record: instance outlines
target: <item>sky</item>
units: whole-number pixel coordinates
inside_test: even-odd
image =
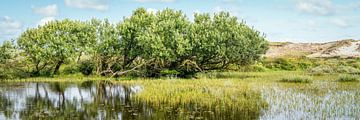
[[[119,22],[125,17],[131,15],[133,10],[140,7],[144,7],[149,11],[155,11],[170,8],[183,11],[191,21],[195,12],[205,13],[203,12],[212,13],[222,11],[228,11],[234,16],[238,17],[239,21],[244,20],[247,25],[251,26],[257,30],[266,34],[266,39],[270,41],[283,42],[325,42],[346,39],[360,39],[360,0],[0,0],[0,42],[11,39],[15,39],[24,31],[29,28],[33,28],[53,20],[60,20],[66,18],[80,20],[90,20],[91,18],[108,19],[114,23]]]

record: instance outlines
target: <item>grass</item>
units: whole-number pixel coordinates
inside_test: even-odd
[[[137,101],[142,103],[146,103],[151,106],[158,111],[163,111],[176,110],[180,116],[184,116],[188,115],[190,111],[198,109],[201,114],[208,114],[204,112],[210,112],[211,116],[210,118],[220,119],[220,116],[216,116],[212,113],[227,115],[231,118],[241,118],[256,119],[261,114],[261,110],[266,108],[267,104],[261,97],[261,93],[251,88],[250,84],[241,81],[228,79],[213,79],[204,78],[200,79],[188,80],[181,79],[165,80],[167,79],[157,80],[126,81],[119,81],[120,83],[135,84],[144,86],[144,90],[138,94],[137,93],[134,97]],[[211,110],[209,111],[202,111],[204,110]]]
[[[296,83],[310,83],[312,81],[310,77],[306,76],[289,76],[291,77],[286,77],[281,79],[279,82]]]
[[[358,77],[359,79],[359,76],[351,75],[343,75],[339,77],[337,81],[340,82],[359,82]]]
[[[359,93],[360,84],[356,83],[337,83],[339,74],[330,74],[322,76],[307,76],[307,72],[301,71],[270,71],[266,72],[220,72],[202,73],[197,76],[197,79],[170,79],[166,78],[152,79],[138,78],[137,80],[123,79],[119,80],[101,77],[91,76],[87,77],[83,76],[53,77],[55,78],[33,78],[18,80],[14,80],[17,82],[50,82],[54,81],[59,82],[69,82],[67,81],[79,82],[89,80],[106,80],[110,81],[114,84],[130,85],[138,85],[142,87],[141,92],[131,95],[135,101],[150,107],[155,111],[163,111],[163,113],[175,113],[182,119],[189,119],[207,116],[201,119],[229,119],[233,118],[256,119],[270,119],[277,115],[283,116],[283,118],[291,117],[295,119],[301,119],[301,116],[291,116],[297,113],[304,113],[303,116],[309,116],[309,118],[338,118],[342,116],[347,118],[360,117],[358,113],[360,104],[356,101],[360,100]],[[339,108],[334,108],[332,104],[339,104]],[[351,78],[356,78],[356,76],[346,77],[346,79]],[[296,83],[311,83],[312,84],[293,84]]]

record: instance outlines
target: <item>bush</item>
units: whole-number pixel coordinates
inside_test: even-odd
[[[0,66],[0,80],[9,79],[23,78],[30,77],[30,74],[26,72],[19,69],[12,68],[8,68],[4,69],[5,68]]]
[[[283,78],[279,81],[281,82],[296,83],[310,83],[311,82],[311,78],[310,78],[306,76],[293,76],[289,77]]]
[[[254,64],[256,65],[252,65],[241,67],[240,66],[239,71],[246,72],[264,72],[268,70],[268,69],[261,64]]]
[[[84,75],[91,75],[95,67],[94,63],[93,62],[89,60],[85,60],[85,61],[80,62],[79,68],[78,68],[80,72]]]
[[[313,63],[309,61],[302,61],[297,64],[297,65],[299,69],[305,70],[311,67],[312,65],[313,67]]]
[[[283,58],[279,58],[275,59],[276,60],[266,62],[265,65],[267,68],[279,70],[295,70],[297,69],[295,64],[290,61],[290,60]]]
[[[351,66],[342,66],[344,65],[337,67],[336,70],[337,73],[343,73],[356,74],[360,73],[360,70]]]
[[[175,70],[163,70],[160,72],[161,76],[172,77],[170,78],[175,77],[176,77],[181,73]]]
[[[345,65],[337,66],[321,65],[310,69],[308,69],[308,72],[313,75],[320,75],[332,73],[343,73],[356,74],[360,73],[360,70],[351,66],[343,66]]]
[[[358,77],[357,77],[353,75],[342,75],[344,76],[340,76],[337,81],[340,82],[358,82]]]
[[[327,65],[322,65],[312,68],[308,69],[307,71],[312,75],[322,75],[328,73],[334,73],[334,69],[331,67]]]
[[[79,69],[77,65],[69,65],[65,67],[64,66],[63,73],[67,75],[70,74],[74,74],[79,72]]]

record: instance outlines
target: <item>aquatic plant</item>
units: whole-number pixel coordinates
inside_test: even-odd
[[[283,82],[296,83],[310,83],[311,82],[311,78],[306,76],[289,76],[291,77],[286,77],[281,79],[279,82]]]
[[[266,108],[267,104],[262,100],[260,91],[255,91],[250,88],[248,84],[244,83],[240,83],[236,81],[232,80],[217,80],[203,79],[201,80],[161,80],[142,82],[141,85],[145,86],[143,91],[135,95],[134,97],[137,101],[146,103],[154,108],[155,110],[169,112],[174,110],[179,112],[179,116],[187,116],[186,118],[190,116],[197,117],[189,113],[194,110],[200,113],[210,115],[206,117],[211,119],[222,118],[241,118],[256,119],[260,114],[262,109]],[[214,113],[224,115],[222,116],[215,116]],[[164,106],[168,106],[165,109]]]

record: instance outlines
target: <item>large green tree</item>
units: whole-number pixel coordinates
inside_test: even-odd
[[[54,74],[58,73],[60,66],[67,63],[65,61],[79,61],[84,56],[92,59],[87,59],[87,63],[95,63],[96,73],[103,75],[121,75],[135,71],[146,76],[157,76],[162,71],[168,70],[180,72],[182,74],[193,74],[200,71],[209,70],[227,69],[231,65],[248,65],[260,59],[261,55],[265,53],[267,49],[267,42],[264,37],[260,33],[226,12],[221,12],[211,15],[207,13],[194,15],[194,22],[190,21],[183,12],[167,8],[163,10],[155,12],[149,12],[144,8],[139,8],[134,11],[131,16],[125,18],[117,24],[113,24],[106,20],[100,20],[94,19],[84,22],[65,19],[51,22],[45,25],[29,29],[20,36],[17,42],[26,59],[31,63],[30,67],[32,72],[37,76],[42,72],[50,72]],[[85,68],[93,68],[92,64],[88,64]],[[83,64],[82,61],[77,64]]]
[[[10,60],[14,58],[15,58],[15,54],[17,51],[13,43],[9,41],[5,41],[1,46],[0,44],[0,64],[4,64],[8,62]]]
[[[117,63],[121,57],[119,55],[121,51],[120,38],[120,36],[117,30],[114,25],[110,23],[107,19],[104,20],[92,19],[90,23],[92,27],[96,29],[96,45],[94,48],[93,60],[96,64],[97,71],[96,69],[97,74],[102,74],[100,73],[109,69],[113,69],[111,67],[117,64]]]
[[[259,59],[262,56],[260,55],[265,53],[267,49],[267,42],[261,34],[257,31],[246,26],[243,22],[239,22],[237,18],[232,16],[226,12],[215,13],[213,17],[208,14],[195,14],[194,18],[195,18],[191,28],[190,36],[190,40],[193,50],[189,53],[195,57],[196,64],[203,70],[222,69],[226,68],[232,64],[243,65],[247,65]]]
[[[54,74],[58,73],[60,67],[67,59],[74,58],[76,53],[80,54],[90,47],[87,47],[95,41],[93,36],[95,35],[94,30],[87,24],[83,22],[65,19],[60,21],[54,21],[50,22],[43,26],[39,26],[36,28],[29,29],[20,36],[18,40],[18,44],[20,48],[24,53],[31,63],[33,63],[34,68],[32,70],[35,75],[39,75],[44,68],[48,68],[47,73],[52,69]]]
[[[123,57],[123,61],[122,65],[123,69],[128,69],[136,58],[142,57],[152,51],[149,51],[144,47],[149,46],[143,44],[150,39],[145,39],[141,38],[145,32],[146,33],[149,30],[150,26],[154,23],[155,15],[151,13],[147,12],[145,8],[139,8],[133,12],[132,16],[125,18],[123,22],[120,22],[117,26],[117,28],[121,37],[120,43],[121,49],[121,54]]]

